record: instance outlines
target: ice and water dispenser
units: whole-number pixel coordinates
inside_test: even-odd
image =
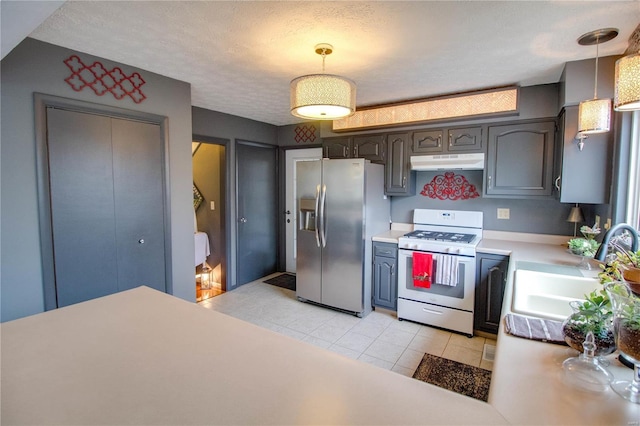
[[[301,198],[299,201],[299,214],[298,221],[300,230],[303,230],[315,232],[316,228],[316,213],[315,215],[316,200],[313,198]]]

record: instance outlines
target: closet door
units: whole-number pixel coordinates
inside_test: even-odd
[[[48,108],[47,120],[52,224],[56,288],[58,307],[65,306],[116,292],[118,288],[116,250],[111,132],[111,118]]]
[[[165,264],[163,166],[163,147],[159,125],[113,118],[112,125],[114,209],[116,229],[118,277],[118,290],[122,291],[144,285],[165,292]]]
[[[165,259],[163,148],[159,125],[63,110],[47,108],[47,119],[51,207],[57,305],[60,307],[143,285],[166,292]]]

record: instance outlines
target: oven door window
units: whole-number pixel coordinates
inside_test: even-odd
[[[454,298],[463,299],[464,297],[465,283],[465,268],[467,265],[462,261],[459,262],[458,267],[458,280],[456,286],[451,286],[432,283],[430,288],[414,287],[411,271],[413,270],[413,261],[411,255],[406,258],[406,282],[404,283],[407,289],[412,291],[445,296]],[[433,274],[435,277],[435,268]],[[437,263],[434,267],[437,268]]]

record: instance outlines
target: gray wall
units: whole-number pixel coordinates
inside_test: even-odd
[[[412,223],[412,213],[415,208],[430,209],[473,210],[483,212],[484,229],[491,230],[534,233],[539,234],[573,235],[573,224],[566,222],[572,204],[564,204],[552,199],[535,199],[537,200],[494,198],[482,198],[483,172],[458,170],[453,173],[464,176],[471,184],[475,185],[480,197],[467,200],[444,200],[434,199],[419,194],[424,186],[432,180],[434,176],[443,174],[443,172],[411,172],[416,174],[416,195],[409,197],[391,197],[391,214],[393,222]],[[510,208],[510,220],[497,219],[497,208]]]
[[[226,208],[226,214],[230,219],[226,226],[227,244],[226,252],[228,259],[228,267],[226,271],[226,279],[227,289],[232,289],[236,287],[236,239],[237,231],[235,195],[237,190],[236,171],[236,141],[240,140],[264,143],[272,145],[278,145],[277,132],[277,126],[244,118],[201,108],[192,107],[192,127],[193,135],[219,139],[226,139],[230,141],[226,149],[227,166],[226,175],[227,186],[225,190],[228,195]]]
[[[202,195],[204,200],[196,212],[198,226],[198,230],[208,234],[211,254],[207,257],[207,263],[213,268],[216,275],[218,271],[218,264],[224,270],[226,259],[226,243],[224,229],[225,196],[224,192],[225,170],[225,147],[220,145],[201,143],[193,156],[193,180]],[[222,284],[222,288],[225,289],[224,281],[223,276],[216,276],[216,280]],[[216,209],[211,211],[210,204],[213,200]]]
[[[170,188],[170,217],[172,257],[171,262],[173,287],[169,292],[186,300],[195,301],[195,289],[193,267],[194,249],[193,242],[192,185],[190,84],[182,82],[100,58],[27,38],[1,61],[1,115],[2,119],[1,140],[1,292],[1,320],[6,321],[44,311],[41,251],[39,234],[33,94],[36,92],[165,116],[169,118],[168,130],[169,134],[168,153]],[[64,81],[71,73],[63,61],[75,53],[86,63],[100,62],[109,69],[118,66],[128,75],[137,71],[147,83],[141,89],[148,98],[139,105],[127,98],[116,100],[110,93],[99,97],[87,88],[77,93]]]

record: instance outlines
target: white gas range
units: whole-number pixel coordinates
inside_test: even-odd
[[[414,231],[399,238],[398,299],[398,319],[414,321],[463,333],[469,336],[473,336],[473,316],[475,285],[476,255],[476,247],[482,238],[483,213],[471,211],[416,209],[414,213]],[[427,288],[414,279],[414,253],[427,253],[433,261],[429,287]]]

